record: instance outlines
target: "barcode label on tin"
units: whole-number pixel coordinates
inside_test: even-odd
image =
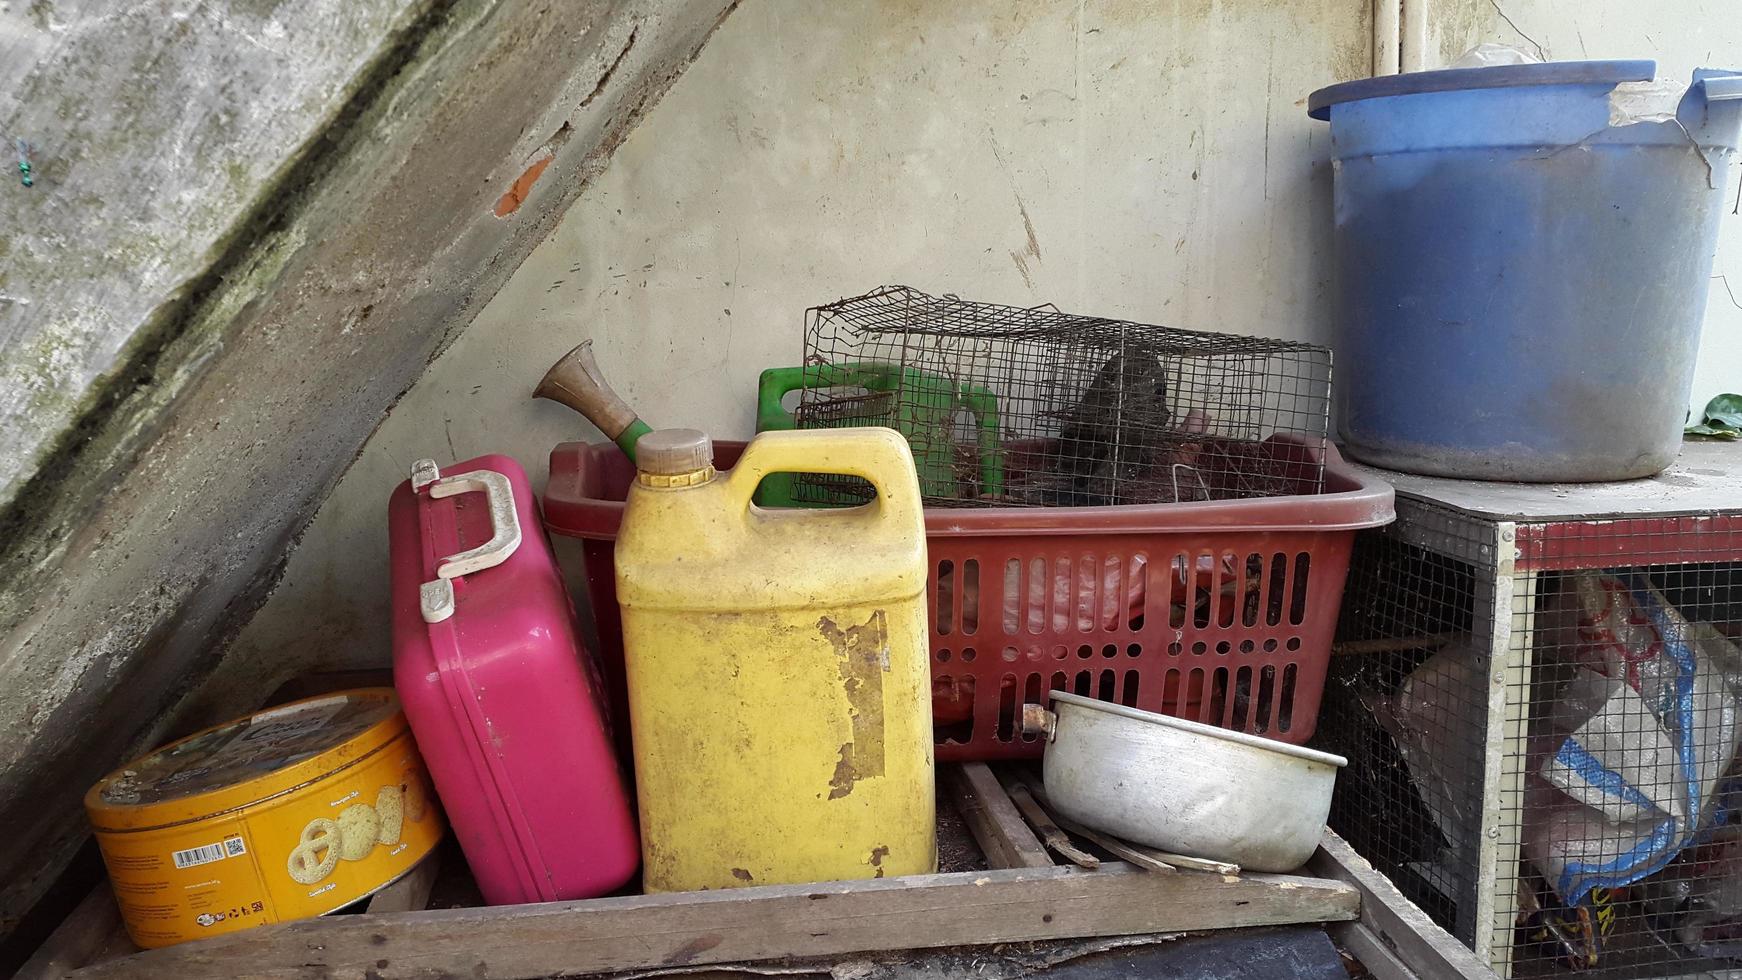
[[[225,844],[217,843],[179,851],[173,851],[172,857],[175,868],[184,869],[219,861],[226,857]]]
[[[237,836],[226,839],[223,843],[226,857],[233,857],[240,856],[246,853],[243,840],[240,836]]]

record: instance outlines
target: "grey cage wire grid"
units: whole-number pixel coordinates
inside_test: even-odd
[[[1635,513],[1536,520],[1504,510],[1477,514],[1411,488],[1452,482],[1399,476],[1396,525],[1362,534],[1356,544],[1315,746],[1347,755],[1329,823],[1437,921],[1487,959],[1503,977],[1579,975],[1604,977],[1737,976],[1742,969],[1742,771],[1736,753],[1742,700],[1742,468],[1729,463],[1716,496],[1733,508],[1675,514],[1671,496]],[[1566,513],[1579,514],[1576,490]]]
[[[886,424],[903,432],[913,451],[928,505],[1063,506],[1158,503],[1319,492],[1329,413],[1330,350],[1301,342],[1190,331],[1062,312],[1052,306],[1022,308],[932,296],[904,286],[889,286],[807,310],[803,382],[792,422],[799,428]],[[849,477],[799,477],[793,497],[806,503],[848,503],[864,499],[865,486]],[[1271,439],[1279,434],[1298,437],[1291,443]]]

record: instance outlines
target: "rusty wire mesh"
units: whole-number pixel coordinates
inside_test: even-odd
[[[797,428],[885,424],[903,432],[913,450],[926,502],[940,505],[1081,506],[1231,499],[1319,492],[1328,422],[1330,351],[1300,342],[1199,332],[1063,313],[1053,307],[1019,308],[930,295],[893,285],[807,311],[804,378],[792,419]],[[848,478],[807,476],[798,481],[794,497],[812,504],[863,500],[864,485]]]
[[[1330,824],[1444,927],[1486,955],[1503,977],[1582,976],[1610,977],[1735,976],[1742,970],[1742,767],[1736,762],[1742,707],[1742,518],[1704,516],[1498,525],[1424,503],[1399,499],[1399,524],[1357,540],[1316,744],[1351,759],[1338,784]]]

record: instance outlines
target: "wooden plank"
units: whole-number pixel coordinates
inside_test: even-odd
[[[1238,875],[1242,868],[1237,864],[1173,853],[1109,836],[1125,850],[1139,854],[1143,859],[1135,863],[1151,862],[1168,866],[1171,871],[1180,868],[1227,875]],[[1018,777],[1034,798],[1044,807],[1051,807],[1046,797],[1043,783],[1027,774],[1023,774]],[[1100,844],[1102,840],[1094,835],[1099,833],[1055,817],[1058,823],[1071,832]],[[1133,859],[1120,851],[1112,852],[1131,861]]]
[[[426,908],[432,888],[440,868],[440,850],[435,850],[397,880],[371,896],[367,909],[368,913],[380,913],[414,911]]]
[[[1401,960],[1365,922],[1358,921],[1326,925],[1327,934],[1353,958],[1375,980],[1430,980],[1422,977]]]
[[[1054,862],[1029,828],[995,776],[984,762],[945,765],[942,770],[946,786],[984,854],[990,866],[996,868],[1025,867],[1051,867]]]
[[[1091,870],[1100,867],[1099,859],[1076,847],[1071,841],[1067,833],[1054,822],[1027,787],[1018,782],[1006,779],[1005,788],[1016,807],[1040,836],[1047,847],[1080,867]]]
[[[1516,526],[1505,521],[1495,526],[1497,558],[1489,610],[1478,609],[1478,623],[1485,612],[1491,616],[1482,809],[1475,891],[1473,934],[1478,958],[1503,978],[1511,978],[1522,849],[1525,777],[1524,770],[1538,572],[1516,571]],[[1489,583],[1479,582],[1478,600],[1489,590]]]
[[[1236,863],[1218,861],[1164,851],[1129,842],[1128,846],[1142,850],[1154,858],[1167,862],[1180,868],[1224,875],[1238,875],[1242,873],[1242,867]]]
[[[1176,868],[1142,849],[1110,835],[1102,834],[1057,816],[1048,810],[1046,815],[1065,831],[1099,846],[1115,856],[1147,870],[1168,873],[1176,872]],[[1049,807],[1041,781],[1026,773],[1020,773],[1017,777],[1035,801],[1042,807]]]
[[[60,977],[76,969],[104,960],[138,951],[127,935],[109,884],[104,880],[86,897],[23,965],[15,976],[16,980],[45,980],[52,977]]]
[[[1157,875],[1111,861],[1094,873],[1070,867],[1027,868],[801,885],[782,885],[530,905],[328,917],[259,927],[98,964],[76,975],[93,978],[148,978],[209,975],[296,978],[314,975],[405,977],[448,975],[523,978],[834,955],[859,952],[1351,920],[1359,914],[1359,892],[1350,884],[1291,876]]]
[[[1425,980],[1497,980],[1495,973],[1479,959],[1476,953],[1446,932],[1335,833],[1327,830],[1319,848],[1306,867],[1311,873],[1346,883],[1360,890],[1362,898],[1359,922],[1364,926],[1370,937],[1355,936],[1347,944],[1358,955],[1362,955],[1356,945],[1369,938],[1377,942],[1412,974]],[[1381,980],[1409,980],[1380,971],[1384,963],[1363,958],[1363,962]],[[1334,928],[1333,935],[1342,940],[1342,935]]]
[[[1054,817],[1059,825],[1068,832],[1100,847],[1117,857],[1144,869],[1164,873],[1176,873],[1178,868],[1163,861],[1144,849],[1111,836],[1102,834],[1062,818]]]

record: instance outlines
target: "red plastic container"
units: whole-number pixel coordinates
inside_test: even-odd
[[[389,505],[395,684],[421,753],[484,897],[491,905],[591,898],[617,889],[633,875],[640,859],[636,827],[608,728],[597,671],[580,640],[574,608],[540,524],[538,508],[523,469],[508,456],[488,455],[457,464],[444,476],[429,459],[414,464],[412,479],[395,489]]]
[[[927,509],[934,722],[939,760],[983,760],[1040,755],[1041,744],[1020,732],[1021,705],[1045,702],[1047,689],[1060,689],[1299,744],[1313,734],[1355,531],[1393,520],[1393,491],[1387,484],[1358,475],[1330,448],[1318,485],[1318,450],[1281,436],[1269,441],[1276,465],[1298,469],[1301,486],[1322,491],[1281,497],[1132,506],[1065,508]],[[612,554],[633,465],[613,444],[564,443],[551,453],[544,517],[551,532],[582,539],[590,595],[611,687],[621,689],[622,654]],[[732,466],[744,443],[715,442],[716,466]]]

